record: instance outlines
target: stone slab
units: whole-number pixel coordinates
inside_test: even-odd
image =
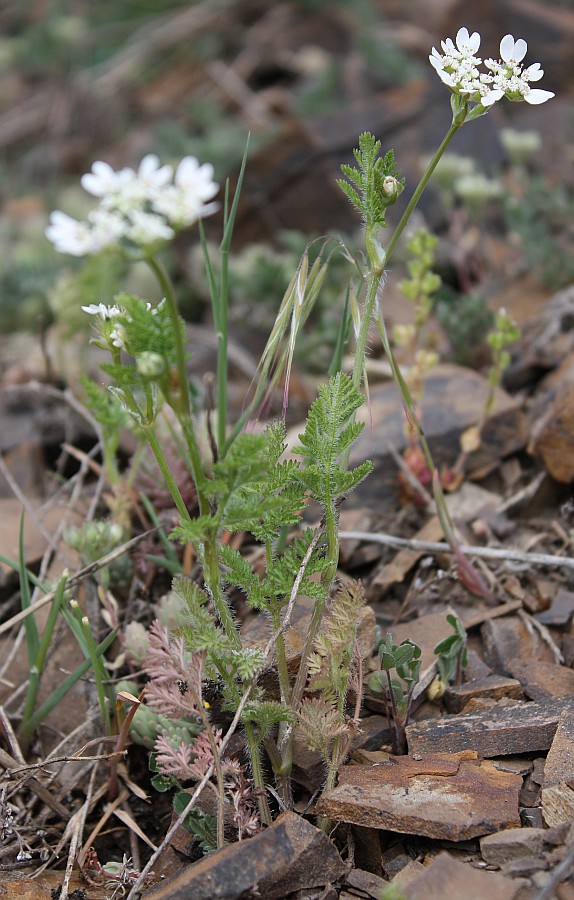
[[[370,766],[345,766],[340,769],[338,786],[324,793],[316,805],[317,814],[361,826],[454,841],[460,841],[519,825],[518,798],[523,779],[518,775],[498,771],[490,762],[478,759],[475,752],[441,753],[391,757],[388,762]]]

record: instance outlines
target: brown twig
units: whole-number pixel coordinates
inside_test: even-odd
[[[535,565],[557,567],[563,566],[570,569],[574,569],[574,558],[544,554],[523,552],[512,548],[502,548],[461,545],[459,549],[461,553],[468,556],[492,560],[498,560],[523,563],[529,565]],[[341,539],[361,540],[367,542],[378,543],[400,549],[404,548],[438,554],[454,552],[447,542],[435,542],[413,539],[402,538],[384,533],[377,533],[354,531],[342,531],[339,535]]]

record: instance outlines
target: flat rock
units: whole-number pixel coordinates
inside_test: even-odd
[[[378,900],[383,889],[387,887],[388,883],[381,877],[373,873],[357,868],[353,868],[348,875],[345,883],[356,890],[361,892],[374,900]]]
[[[536,433],[529,447],[529,451],[535,455],[540,457],[546,469],[555,480],[564,483],[571,483],[574,479],[574,388],[572,384],[559,394],[548,410],[542,422],[538,423]]]
[[[444,900],[452,898],[464,898],[471,900],[514,900],[520,887],[500,874],[477,869],[453,858],[450,854],[443,852],[438,855],[425,871],[402,888],[405,895],[410,900]]]
[[[541,793],[542,797],[542,815],[545,823],[550,827],[557,826],[574,822],[574,790],[571,783],[561,783],[542,789]]]
[[[574,712],[568,711],[561,715],[556,732],[545,763],[543,784],[541,793],[542,809],[543,818],[547,825],[553,826],[574,820],[574,755],[572,749],[574,745]]]
[[[446,710],[450,713],[459,713],[472,698],[488,698],[496,700],[506,697],[513,699],[523,699],[522,687],[519,680],[496,675],[489,675],[483,678],[467,682],[460,685],[451,685],[445,691],[443,699]]]
[[[483,710],[413,723],[406,728],[409,754],[447,751],[456,752],[468,749],[474,750],[484,758],[548,750],[554,737],[560,716],[565,711],[574,711],[574,698],[566,697],[539,703],[516,703],[501,707],[496,706]]]
[[[567,627],[574,616],[574,592],[568,591],[559,591],[548,609],[536,614],[535,618],[542,624],[552,627]]]
[[[545,788],[557,783],[574,781],[574,711],[569,710],[562,713],[559,720],[555,735],[545,762],[543,787]]]
[[[481,838],[480,842],[481,854],[487,863],[500,867],[511,860],[527,857],[535,857],[541,854],[543,850],[547,833],[546,829],[536,828],[511,828]]]
[[[513,676],[508,664],[510,660],[521,659],[532,661],[554,662],[554,657],[551,650],[534,629],[529,629],[523,620],[517,616],[506,616],[485,622],[481,629],[485,662],[491,667],[494,672],[501,675]]]
[[[186,868],[177,875],[146,892],[145,896],[153,900],[209,900],[216,898],[234,900],[258,885],[260,895],[268,900],[274,900],[299,889],[326,885],[342,878],[349,868],[341,859],[335,847],[323,832],[293,812],[285,812],[268,828],[250,839],[228,845]]]
[[[461,432],[480,421],[488,393],[487,379],[474,370],[452,364],[438,364],[426,377],[421,413],[426,437],[436,462],[453,464],[460,451],[459,439]],[[373,459],[374,472],[368,481],[358,486],[349,497],[349,504],[381,509],[381,503],[394,503],[398,487],[396,480],[396,466],[386,447],[390,444],[400,453],[407,445],[404,410],[394,383],[371,386],[369,402],[357,412],[357,419],[364,422],[366,427],[351,452],[351,464],[355,465],[365,459]],[[494,412],[489,421],[489,430],[479,449],[469,461],[469,471],[486,471],[500,460],[525,446],[528,436],[525,416],[514,399],[499,388],[496,393]],[[374,449],[371,422],[384,423],[383,440],[377,440]],[[373,491],[372,485],[374,481],[385,485],[385,491]]]
[[[391,757],[389,762],[371,766],[345,766],[340,769],[338,786],[324,793],[316,805],[317,814],[361,826],[454,841],[465,840],[519,824],[518,798],[522,780],[520,776],[498,771],[489,761],[479,760],[475,752],[457,753],[427,753],[415,759],[411,756]]]
[[[508,671],[519,681],[526,696],[533,700],[540,700],[570,695],[574,695],[574,669],[555,663],[524,659],[512,659],[507,664]]]

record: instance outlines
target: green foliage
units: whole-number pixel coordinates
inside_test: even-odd
[[[192,653],[197,652],[207,652],[214,657],[224,657],[231,652],[231,646],[229,638],[222,629],[215,621],[209,606],[209,599],[206,593],[187,576],[177,576],[173,582],[173,590],[187,605],[189,623],[176,630],[183,635],[187,649]],[[208,677],[213,677],[215,673],[210,674],[207,670]]]
[[[204,854],[211,852],[217,849],[217,820],[203,811],[195,806],[185,818],[182,824],[185,829],[196,839]],[[188,805],[192,796],[187,791],[180,791],[174,796],[173,804],[176,815],[181,815]]]
[[[453,682],[460,684],[462,680],[462,671],[468,665],[467,636],[463,625],[460,619],[454,615],[448,613],[447,620],[455,632],[442,641],[433,649],[438,658],[439,675],[444,685]]]
[[[274,728],[282,723],[292,723],[294,720],[294,716],[290,708],[284,704],[277,702],[261,699],[257,699],[255,702],[251,701],[246,704],[243,717],[243,721],[256,726],[256,736],[258,744],[261,744],[271,733]]]
[[[322,699],[334,704],[339,710],[343,708],[349,684],[352,657],[354,653],[358,619],[360,611],[367,601],[361,583],[355,582],[348,585],[340,587],[323,621],[320,631],[315,640],[313,651],[309,659],[309,674],[308,691],[319,692]]]
[[[521,196],[507,197],[505,205],[506,223],[509,230],[520,236],[524,255],[528,260],[528,268],[541,283],[555,290],[570,284],[574,278],[574,257],[572,253],[572,244],[574,237],[574,192],[571,186],[551,184],[545,177],[529,177],[528,190]]]
[[[301,443],[292,450],[307,461],[307,466],[300,474],[301,481],[314,499],[326,505],[333,503],[353,488],[372,471],[372,463],[368,460],[349,472],[340,466],[341,459],[361,433],[364,426],[354,421],[354,414],[364,401],[362,395],[354,386],[351,377],[339,372],[327,384],[319,387],[318,396],[309,410],[305,431],[299,436]]]
[[[398,645],[394,644],[392,634],[388,633],[384,640],[379,641],[378,648],[381,670],[374,673],[368,679],[369,688],[374,695],[382,696],[385,700],[389,717],[392,715],[391,725],[393,732],[393,749],[395,753],[404,752],[406,741],[405,730],[408,724],[414,689],[420,678],[420,666],[421,650],[419,646],[409,640],[404,641]],[[396,677],[391,676],[394,669]]]
[[[407,265],[410,278],[400,281],[398,287],[402,294],[415,305],[415,328],[422,328],[426,322],[432,308],[432,295],[437,291],[441,284],[441,278],[433,270],[435,259],[434,251],[439,239],[425,229],[419,229],[409,239],[406,246],[410,256]]]
[[[399,179],[395,163],[394,151],[389,150],[384,157],[380,157],[381,142],[375,139],[372,134],[365,132],[359,137],[359,148],[353,151],[359,168],[348,165],[342,165],[341,170],[348,180],[338,179],[338,184],[351,202],[361,214],[368,229],[376,227],[386,227],[386,213],[388,206],[395,202],[404,185],[404,179]]]
[[[486,348],[486,336],[493,323],[494,317],[486,302],[484,295],[477,293],[461,295],[444,285],[436,295],[435,304],[435,312],[440,323],[447,335],[452,348],[455,361],[463,365],[467,365],[477,361]]]

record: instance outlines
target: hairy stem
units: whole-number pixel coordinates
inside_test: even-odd
[[[259,744],[253,730],[251,723],[244,722],[245,733],[249,749],[253,781],[255,787],[259,812],[262,823],[266,825],[270,825],[272,821],[271,815],[267,799],[264,778],[259,749]]]

